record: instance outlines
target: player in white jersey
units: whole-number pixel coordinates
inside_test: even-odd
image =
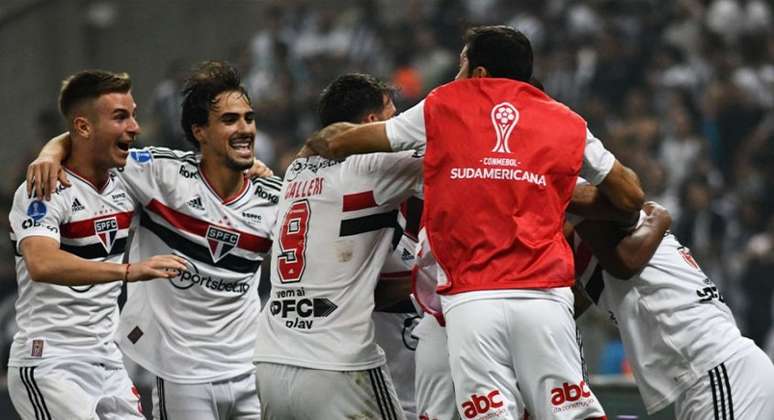
[[[260,419],[260,404],[256,396],[252,358],[257,334],[254,326],[260,309],[257,288],[260,263],[271,246],[271,230],[275,223],[280,180],[276,178],[248,178],[242,173],[253,165],[255,128],[253,109],[236,70],[226,63],[208,62],[196,68],[187,81],[183,106],[183,126],[188,139],[200,148],[201,156],[156,148],[131,150],[129,161],[120,176],[140,205],[139,221],[130,252],[131,258],[171,251],[186,260],[186,268],[176,277],[169,280],[130,287],[118,330],[119,344],[127,356],[158,377],[154,389],[154,417],[158,419]],[[52,160],[60,159],[63,144],[55,142],[41,152]]]
[[[413,419],[417,417],[414,386],[415,378],[415,352],[417,341],[413,334],[414,328],[420,317],[410,299],[411,270],[414,265],[417,237],[422,210],[422,200],[416,197],[411,197],[401,205],[398,217],[398,223],[403,232],[398,245],[383,266],[376,292],[376,300],[386,300],[392,303],[376,308],[372,316],[375,328],[375,341],[385,352],[386,362],[402,408],[407,418]],[[383,299],[384,292],[393,296]]]
[[[580,237],[575,237],[576,270],[585,295],[617,325],[639,389],[647,410],[651,414],[674,402],[676,418],[681,420],[732,419],[774,419],[774,366],[764,353],[750,340],[742,336],[720,291],[702,271],[688,250],[667,230],[671,221],[666,210],[649,202],[642,213],[639,227],[621,240],[621,233],[611,224],[584,221],[575,228]]]
[[[174,270],[184,268],[183,260],[172,256],[162,256],[131,264],[123,264],[122,260],[135,204],[128,195],[126,185],[116,176],[113,168],[122,167],[126,162],[128,148],[140,129],[134,117],[135,105],[130,91],[131,83],[127,75],[98,71],[83,71],[64,81],[60,99],[60,108],[73,135],[73,152],[64,165],[73,180],[70,188],[61,187],[49,192],[54,198],[47,202],[31,198],[22,184],[16,192],[10,214],[11,238],[15,245],[18,294],[16,305],[17,330],[12,344],[9,359],[8,388],[12,402],[22,419],[143,419],[138,392],[125,372],[121,354],[113,339],[118,317],[118,298],[122,282],[174,276]]]
[[[405,419],[392,385],[382,349],[374,341],[374,328],[371,316],[374,306],[374,290],[385,260],[392,249],[399,204],[414,192],[421,178],[421,160],[412,153],[364,155],[340,161],[305,155],[305,148],[288,169],[280,198],[278,222],[273,250],[272,290],[268,306],[259,318],[259,336],[255,354],[258,389],[267,420],[368,418]],[[330,118],[336,121],[356,119],[383,120],[395,114],[390,88],[367,75],[345,75],[333,82],[321,96],[320,114],[323,122]]]

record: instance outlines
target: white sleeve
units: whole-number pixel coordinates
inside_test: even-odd
[[[421,153],[424,153],[426,142],[426,133],[424,115],[424,99],[411,108],[386,122],[386,133],[391,147],[393,151],[415,150]]]
[[[414,194],[419,190],[422,179],[423,162],[420,155],[412,151],[406,151],[397,153],[379,153],[353,156],[348,159],[355,158],[352,163],[358,172],[373,180],[374,194],[378,205],[383,205],[387,204],[397,206],[403,201]]]
[[[27,197],[25,185],[23,184],[16,192],[9,216],[10,225],[12,233],[12,239],[15,243],[16,253],[21,256],[20,244],[24,238],[35,236],[49,237],[60,243],[60,225],[67,216],[62,210],[62,204],[66,199],[63,192],[52,194],[51,202]]]
[[[141,149],[130,149],[130,154],[125,166],[118,171],[119,175],[126,185],[128,191],[139,205],[145,205],[152,199],[160,195],[162,172],[165,165],[173,165],[183,161],[194,164],[196,158],[194,152],[186,152],[160,147],[146,147]]]
[[[601,141],[597,138],[587,129],[586,134],[586,141],[585,145],[583,163],[580,174],[581,177],[586,179],[593,185],[599,185],[605,178],[612,168],[615,161],[615,157],[612,153],[605,149]]]

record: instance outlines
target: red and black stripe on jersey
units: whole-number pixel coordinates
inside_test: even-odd
[[[82,245],[66,242],[73,240],[96,237],[101,233],[96,231],[95,222],[115,218],[117,225],[117,231],[128,229],[131,223],[133,212],[121,212],[112,214],[98,216],[94,218],[67,223],[60,225],[60,249],[86,259],[90,259],[103,258],[114,255],[122,254],[126,247],[127,237],[117,238],[113,241],[109,251],[107,251],[105,246],[100,242]]]
[[[256,271],[262,262],[261,258],[250,259],[230,254],[226,255],[217,261],[214,261],[208,248],[181,235],[175,230],[154,221],[150,214],[151,212],[165,220],[172,227],[206,239],[207,231],[211,226],[238,233],[239,237],[235,247],[253,253],[266,253],[271,249],[272,240],[231,228],[221,227],[169,208],[158,200],[152,200],[149,204],[141,210],[140,225],[152,232],[169,247],[197,261],[224,269],[241,273],[251,273]]]

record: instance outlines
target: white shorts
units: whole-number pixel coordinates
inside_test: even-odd
[[[507,298],[472,300],[456,304],[445,313],[451,371],[455,389],[457,408],[462,418],[487,418],[520,419],[523,414],[520,401],[521,396],[531,419],[581,419],[604,418],[604,411],[583,377],[582,365],[573,318],[571,296],[568,301],[534,298]]]
[[[425,315],[415,329],[415,334],[419,339],[415,353],[416,374],[415,383],[417,410],[420,420],[455,420],[460,418],[456,408],[454,389],[450,370],[446,331],[432,315]]]
[[[384,367],[358,371],[336,371],[312,369],[288,365],[259,362],[256,366],[257,386],[263,409],[264,420],[309,420],[332,419],[365,419],[406,420],[402,411],[388,372]]]
[[[762,350],[757,347],[754,348],[715,367],[679,396],[675,402],[675,417],[682,420],[751,420],[774,419],[774,365]]]
[[[391,313],[375,311],[372,316],[375,329],[375,341],[384,351],[386,358],[386,364],[389,371],[403,411],[407,418],[416,419],[416,408],[414,387],[415,375],[415,351],[418,341],[411,335],[418,317],[417,313]]]
[[[102,365],[70,360],[65,361],[49,362],[36,366],[8,367],[8,389],[12,403],[22,420],[46,420],[57,419],[80,420],[116,420],[129,419],[144,420],[139,393],[123,367],[119,368],[107,368]]]
[[[195,384],[180,384],[157,378],[153,391],[153,417],[157,420],[212,420],[217,419],[240,420],[261,420],[261,405],[257,397],[255,386],[255,375],[251,373],[227,380],[209,383]]]

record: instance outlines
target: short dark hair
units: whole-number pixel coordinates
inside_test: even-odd
[[[69,77],[63,81],[59,96],[59,109],[62,115],[68,120],[72,118],[75,108],[88,101],[96,99],[102,95],[110,93],[126,93],[130,91],[131,87],[131,79],[127,73],[117,73],[101,70],[84,70]]]
[[[181,123],[186,138],[198,151],[199,143],[193,134],[192,125],[207,125],[209,112],[214,109],[217,97],[224,92],[238,92],[245,97],[248,103],[252,105],[249,95],[241,83],[239,71],[229,63],[221,61],[206,61],[195,66],[190,73],[184,84]]]
[[[318,105],[318,114],[321,125],[325,126],[338,122],[344,122],[359,123],[368,113],[381,111],[385,106],[384,96],[392,97],[396,91],[394,87],[368,74],[350,73],[338,77],[322,91]]]
[[[529,81],[533,71],[533,53],[530,42],[523,33],[508,26],[479,26],[468,29],[464,36],[464,41],[467,47],[467,56],[469,73],[479,66],[484,67],[491,77],[506,78],[525,82]]]

